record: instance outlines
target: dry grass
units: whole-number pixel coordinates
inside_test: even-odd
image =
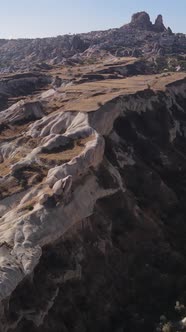
[[[19,152],[17,153],[16,154],[16,155],[7,159],[5,159],[3,163],[0,163],[0,176],[5,176],[9,174],[11,169],[10,170],[11,165],[12,165],[18,162],[23,158],[26,157],[27,153],[25,152]]]
[[[150,86],[154,91],[160,90],[164,90],[169,83],[182,79],[186,77],[186,73],[170,73],[166,76],[161,74],[159,75],[143,75],[135,76],[123,79],[107,80],[85,83],[79,85],[66,87],[62,90],[69,95],[70,92],[73,96],[73,100],[71,100],[65,104],[64,109],[66,111],[77,111],[88,112],[97,110],[99,107],[99,103],[105,104],[107,102],[118,96],[132,94],[136,93],[138,91],[142,91],[146,89]],[[77,99],[74,99],[76,93]]]
[[[82,139],[77,140],[74,144],[74,147],[71,149],[60,152],[52,153],[41,153],[39,156],[40,160],[45,163],[53,165],[59,165],[63,163],[68,162],[72,159],[80,154],[84,149],[87,142],[92,140],[94,136],[89,136],[89,137]]]
[[[21,134],[27,129],[30,123],[26,124],[18,126],[17,125],[11,126],[9,125],[7,129],[2,130],[0,133],[0,142],[1,142],[5,139],[9,138],[10,139],[20,135]]]
[[[167,74],[151,75],[142,75],[124,78],[112,79],[108,79],[106,74],[103,75],[105,79],[99,81],[81,83],[59,88],[58,91],[62,93],[50,99],[47,105],[46,113],[57,112],[60,108],[60,111],[72,111],[89,112],[97,110],[101,104],[103,105],[116,97],[123,95],[132,94],[145,89],[149,86],[154,90],[164,90],[167,84],[185,77],[185,73],[165,73]],[[88,74],[95,74],[110,67],[125,66],[134,63],[140,59],[128,57],[108,59],[103,60],[99,63],[88,64],[72,66],[58,66],[49,72],[51,75],[60,77],[63,79],[68,79],[70,80],[74,78],[76,83],[76,79],[80,74],[80,76]]]
[[[93,62],[92,64],[84,63],[83,65],[69,66],[64,66],[58,67],[50,71],[51,76],[58,76],[63,79],[67,79],[74,78],[78,77],[80,75],[84,75],[92,73],[96,73],[98,71],[104,70],[106,67],[117,66],[132,64],[138,60],[137,58],[127,57],[123,57],[119,58],[115,58],[111,60],[107,58],[99,62]]]
[[[3,182],[5,183],[1,183],[0,186],[0,199],[2,199],[6,197],[10,196],[14,194],[22,191],[23,189],[21,185],[20,185],[18,180],[12,177],[11,179],[8,179]]]
[[[31,186],[36,185],[39,183],[41,183],[48,173],[48,169],[43,167],[36,164],[19,170],[17,174],[13,176],[9,175],[8,177],[7,175],[10,173],[10,166],[17,161],[18,161],[22,158],[20,157],[18,153],[15,158],[16,159],[11,158],[6,160],[5,161],[4,163],[0,164],[0,175],[3,176],[7,176],[7,177],[8,178],[4,178],[4,182],[0,184],[0,198],[4,198],[11,195],[19,192]]]
[[[24,204],[19,208],[18,209],[17,211],[19,212],[26,211],[24,210],[28,211],[32,211],[34,207],[34,206],[37,202],[37,200],[34,196],[34,198],[29,200],[29,201]]]

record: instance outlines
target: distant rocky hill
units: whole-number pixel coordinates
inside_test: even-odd
[[[186,54],[186,35],[180,33],[174,34],[171,29],[164,26],[162,15],[158,15],[154,25],[151,21],[149,15],[145,12],[140,12],[133,15],[130,23],[119,28],[102,31],[95,31],[81,34],[58,36],[54,38],[30,39],[4,40],[0,40],[0,72],[13,72],[22,69],[27,70],[40,63],[44,63],[52,65],[57,64],[71,64],[80,63],[92,59],[96,56],[107,56],[111,55],[118,56],[136,56],[134,57],[148,56]]]

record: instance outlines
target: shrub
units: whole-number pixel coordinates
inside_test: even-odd
[[[30,205],[26,208],[30,211],[31,211],[35,208],[31,205]]]
[[[20,181],[20,185],[23,187],[25,187],[27,182],[26,181],[26,180],[22,178]]]

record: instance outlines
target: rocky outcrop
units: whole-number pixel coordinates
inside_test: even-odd
[[[158,32],[162,32],[166,31],[166,29],[163,22],[163,18],[162,15],[158,15],[155,21],[154,28],[155,31]]]
[[[61,111],[50,114],[40,114],[41,119],[34,119],[25,130],[23,138],[27,153],[14,162],[8,174],[1,179],[0,185],[13,178],[21,180],[39,167],[40,172],[48,165],[46,175],[35,185],[27,186],[11,201],[4,198],[0,202],[1,219],[0,226],[1,255],[0,266],[0,297],[2,302],[0,328],[5,331],[22,332],[26,330],[34,332],[63,331],[115,331],[121,330],[152,331],[156,326],[160,315],[170,311],[174,301],[182,298],[183,289],[180,285],[180,279],[185,277],[185,192],[184,188],[186,170],[185,155],[185,117],[186,83],[184,79],[167,86],[165,91],[154,91],[150,88],[140,92],[120,95],[99,107],[93,112]],[[13,154],[7,142],[3,145],[4,159],[10,158]],[[74,148],[75,154],[69,161],[61,160],[57,165],[57,158],[66,153],[71,155]],[[55,159],[55,164],[51,166],[50,161],[51,153]],[[22,147],[20,137],[16,149]],[[45,165],[41,160],[45,157]]]
[[[133,28],[143,30],[149,30],[154,31],[158,33],[161,33],[166,31],[166,29],[163,22],[163,18],[162,15],[158,15],[156,19],[154,24],[151,23],[150,16],[145,12],[139,12],[135,14],[132,17],[130,25]]]
[[[13,75],[6,77],[6,76],[0,80],[0,99],[1,103],[0,107],[0,111],[6,108],[11,104],[15,103],[16,97],[23,96],[31,95],[31,94],[44,87],[51,83],[51,77],[38,73],[33,73],[29,72],[31,73],[26,73]]]
[[[71,43],[72,50],[80,52],[80,53],[85,51],[89,45],[88,45],[82,40],[80,36],[76,35],[74,36],[73,37]]]
[[[129,56],[137,54],[139,56],[157,55],[155,44],[159,43],[163,34],[165,34],[166,40],[171,42],[171,36],[173,35],[175,39],[175,43],[169,48],[165,47],[163,50],[165,55],[169,55],[182,53],[186,53],[186,38],[184,34],[172,34],[171,29],[166,29],[163,23],[162,15],[158,15],[154,25],[146,12],[138,12],[132,16],[131,22],[122,26],[121,28],[111,29],[104,31],[95,31],[81,34],[58,36],[54,38],[32,39],[5,40],[0,45],[1,68],[0,73],[15,72],[19,70],[29,71],[34,69],[48,70],[53,66],[60,64],[61,65],[73,66],[78,64],[95,61],[99,57],[114,55],[121,56]]]
[[[132,19],[130,25],[136,29],[149,30],[153,29],[152,28],[152,22],[150,20],[150,16],[145,12],[139,12],[135,14],[132,17]]]
[[[24,123],[42,118],[44,116],[44,112],[42,110],[42,105],[39,101],[33,102],[26,102],[22,100],[14,104],[8,109],[4,111],[0,112],[0,123],[7,122],[11,125],[13,125],[17,123]]]
[[[53,87],[55,88],[59,88],[62,84],[62,79],[60,77],[56,76],[53,81],[52,84],[53,82]]]

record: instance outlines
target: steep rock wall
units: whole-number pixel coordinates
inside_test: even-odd
[[[57,127],[59,135],[65,121],[67,127],[64,136],[84,135],[91,132],[93,137],[81,154],[69,162],[50,170],[46,179],[45,185],[31,190],[20,203],[20,207],[34,195],[38,197],[35,203],[33,211],[17,213],[16,207],[3,216],[0,227],[0,238],[10,245],[1,245],[3,259],[1,263],[1,288],[2,310],[1,329],[5,331],[46,331],[125,331],[149,331],[155,328],[161,314],[171,315],[176,300],[185,301],[185,238],[186,234],[185,221],[185,202],[186,152],[185,148],[186,92],[185,80],[168,86],[165,92],[154,92],[149,89],[129,96],[118,97],[100,108],[98,111],[87,114],[69,113],[71,119],[67,126],[66,113],[62,115],[61,125]],[[43,204],[43,194],[70,175],[71,179],[71,188],[68,194],[51,203]],[[41,128],[48,118],[43,118],[29,128],[37,136],[37,125]],[[52,135],[51,129],[60,119],[55,118],[45,135]],[[31,154],[37,159],[38,150]]]

